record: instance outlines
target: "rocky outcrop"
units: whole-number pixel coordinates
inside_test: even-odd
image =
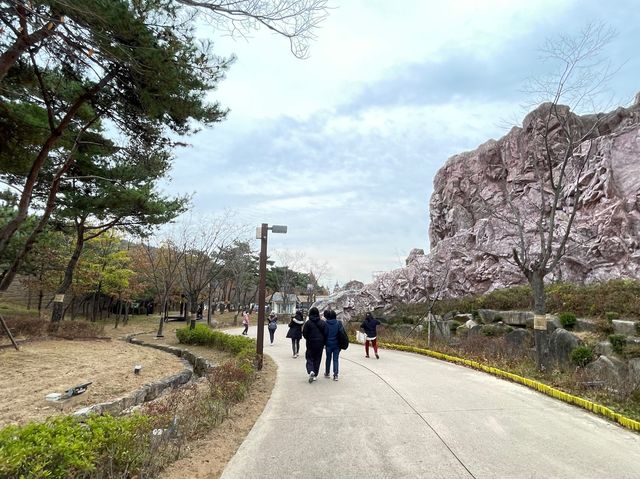
[[[431,197],[429,234],[431,250],[427,255],[420,249],[411,250],[405,267],[379,275],[374,282],[361,289],[340,292],[341,298],[328,300],[341,307],[343,301],[351,312],[388,304],[392,302],[424,302],[435,289],[450,297],[485,293],[496,289],[526,284],[525,278],[511,259],[513,249],[519,239],[517,229],[497,213],[507,211],[507,196],[523,218],[535,217],[540,193],[535,169],[540,160],[543,146],[540,139],[540,122],[549,105],[545,104],[525,117],[522,127],[515,127],[501,139],[488,141],[475,150],[452,156],[435,176],[433,193]],[[625,277],[640,278],[640,129],[640,103],[628,108],[620,108],[608,114],[576,116],[565,107],[560,107],[573,126],[590,137],[575,149],[572,159],[574,165],[586,162],[586,168],[569,178],[580,185],[582,193],[569,241],[571,246],[554,274],[547,278],[582,283]],[[569,194],[555,212],[560,229],[567,223],[574,197]],[[535,229],[524,232],[535,245]]]

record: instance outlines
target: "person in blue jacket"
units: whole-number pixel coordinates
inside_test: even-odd
[[[341,350],[339,346],[338,336],[343,325],[338,321],[336,312],[332,310],[325,310],[324,314],[326,319],[327,331],[325,370],[325,378],[330,378],[331,364],[333,360],[333,380],[338,382],[339,368],[339,355]]]
[[[326,341],[326,326],[325,322],[321,320],[318,309],[313,306],[309,311],[309,315],[308,319],[303,326],[302,334],[306,341],[306,351],[305,355],[306,361],[306,369],[309,376],[309,383],[317,380],[322,358],[322,354]]]
[[[292,342],[293,358],[297,358],[299,356],[300,340],[302,337],[302,328],[304,321],[302,311],[298,310],[293,317],[292,317],[288,326],[289,328],[286,337],[291,339]]]
[[[369,358],[369,350],[370,342],[373,347],[376,359],[379,359],[377,340],[377,326],[381,324],[380,321],[374,318],[371,312],[367,312],[365,316],[365,320],[361,324],[360,329],[364,332],[366,337],[365,344],[365,353],[367,358]]]

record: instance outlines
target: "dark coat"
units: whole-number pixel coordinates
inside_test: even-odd
[[[292,318],[288,326],[289,328],[286,337],[292,339],[302,339],[302,327],[304,323],[304,319],[302,318],[302,314],[296,314],[296,316]]]
[[[326,343],[327,350],[339,349],[338,340],[338,334],[341,326],[340,322],[336,319],[328,319],[325,321],[327,332]]]
[[[380,323],[380,321],[372,317],[367,317],[362,323],[360,327],[364,332],[368,338],[375,338],[377,335],[377,327]]]
[[[319,315],[310,316],[305,323],[302,329],[302,336],[306,339],[307,343],[316,343],[322,345],[324,345],[326,341],[327,331],[325,322],[321,320]]]

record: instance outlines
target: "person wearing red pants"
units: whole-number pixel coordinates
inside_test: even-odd
[[[365,345],[365,349],[366,357],[369,358],[369,346],[371,342],[375,355],[378,360],[379,358],[377,342],[377,326],[381,324],[380,321],[374,318],[371,312],[367,312],[365,316],[365,320],[361,323],[360,329],[364,332],[366,336]]]

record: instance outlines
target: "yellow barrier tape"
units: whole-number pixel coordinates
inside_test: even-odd
[[[580,397],[572,395],[540,382],[470,360],[431,350],[396,344],[386,343],[381,343],[381,347],[425,355],[441,360],[464,365],[474,369],[480,370],[496,376],[505,378],[528,387],[549,396],[567,403],[575,405],[616,422],[624,427],[634,431],[640,431],[640,422],[617,413],[609,408]]]

